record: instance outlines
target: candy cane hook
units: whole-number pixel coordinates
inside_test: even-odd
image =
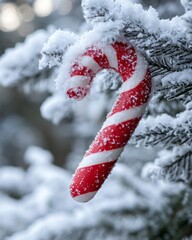
[[[141,55],[131,45],[120,42],[116,42],[113,44],[107,44],[103,45],[99,44],[90,47],[78,58],[76,63],[71,67],[70,72],[71,77],[68,81],[68,86],[67,93],[70,98],[74,98],[79,100],[86,96],[90,88],[93,77],[102,69],[113,69],[121,75],[123,83],[118,97],[112,109],[102,127],[83,158],[74,175],[70,189],[72,197],[79,202],[86,202],[92,199],[103,183],[111,171],[116,162],[134,131],[144,112],[148,101],[151,90],[151,78],[147,63]]]

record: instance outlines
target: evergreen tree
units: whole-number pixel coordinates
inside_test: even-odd
[[[131,1],[115,0],[82,0],[82,7],[87,24],[84,30],[89,30],[77,35],[71,32],[58,30],[53,33],[53,29],[41,30],[28,37],[25,42],[6,52],[0,59],[0,83],[4,86],[9,87],[14,86],[22,89],[29,94],[35,91],[39,91],[50,96],[41,105],[42,116],[56,124],[63,133],[59,140],[70,142],[71,152],[65,159],[65,170],[52,164],[53,157],[49,152],[37,147],[32,146],[26,152],[24,158],[26,169],[21,169],[17,167],[5,166],[0,169],[0,219],[4,219],[0,224],[0,239],[15,240],[39,240],[44,239],[64,240],[62,239],[87,240],[116,239],[183,240],[192,238],[192,206],[191,202],[192,170],[192,152],[191,148],[192,126],[192,107],[190,94],[192,90],[192,0],[182,0],[185,11],[183,15],[168,19],[161,20],[155,9],[151,7],[145,11],[140,4],[135,4]],[[68,99],[63,93],[64,87],[63,76],[67,73],[68,67],[78,55],[82,53],[86,47],[97,42],[110,43],[120,39],[129,42],[138,48],[149,62],[154,84],[154,91],[146,114],[137,128],[131,141],[131,145],[126,147],[120,163],[114,169],[112,174],[94,200],[84,205],[76,203],[70,198],[67,188],[76,164],[94,136],[115,98],[121,83],[119,76],[113,72],[103,71],[96,77],[92,92],[85,101],[77,103]],[[139,145],[139,149],[133,148],[133,144]],[[40,69],[36,68],[40,58]],[[24,56],[23,62],[17,60]],[[56,78],[56,89],[53,83]],[[149,147],[147,151],[142,145]],[[151,158],[155,158],[154,164]],[[142,169],[142,177],[139,175]]]

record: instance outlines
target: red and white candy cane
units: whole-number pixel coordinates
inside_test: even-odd
[[[113,69],[121,75],[123,83],[118,97],[112,109],[103,125],[77,169],[73,177],[72,183],[70,187],[72,197],[79,202],[86,202],[93,198],[111,171],[140,120],[145,110],[146,106],[151,90],[151,78],[147,63],[141,55],[131,45],[120,42],[116,42],[112,44],[99,44],[89,47],[77,60],[70,70],[70,76],[67,93],[70,98],[74,98],[79,100],[86,96],[90,88],[93,77],[102,69]]]

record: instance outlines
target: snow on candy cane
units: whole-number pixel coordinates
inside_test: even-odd
[[[97,44],[86,49],[84,53],[78,58],[70,70],[70,74],[71,78],[68,80],[67,91],[68,97],[80,100],[87,95],[94,77],[101,69],[113,69],[121,75],[123,83],[118,97],[112,109],[103,125],[77,169],[74,175],[70,188],[71,194],[74,199],[80,202],[86,202],[92,199],[103,183],[111,171],[116,162],[134,131],[144,112],[148,101],[151,90],[151,78],[148,66],[143,56],[139,53],[129,44],[120,42],[116,42],[112,44]]]

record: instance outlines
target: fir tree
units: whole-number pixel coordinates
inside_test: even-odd
[[[143,154],[143,149],[136,150],[131,165],[128,160],[131,146],[127,147],[121,161],[114,170],[111,176],[94,201],[84,205],[75,204],[69,197],[67,187],[71,177],[68,172],[52,164],[53,157],[49,152],[35,147],[29,148],[24,157],[27,170],[6,166],[0,169],[0,183],[1,199],[0,218],[5,220],[0,225],[0,238],[10,240],[29,240],[52,239],[56,240],[71,239],[77,240],[128,239],[171,240],[190,239],[192,235],[191,189],[192,183],[192,152],[191,148],[192,126],[192,106],[191,102],[192,82],[192,0],[182,0],[185,11],[184,15],[172,19],[161,20],[153,7],[146,10],[139,4],[121,0],[83,0],[82,5],[84,16],[90,30],[78,35],[65,31],[51,29],[39,31],[28,37],[24,43],[5,53],[0,60],[0,80],[1,84],[8,87],[15,86],[23,89],[27,92],[39,91],[48,93],[49,97],[45,100],[41,107],[42,116],[61,126],[64,133],[61,139],[71,140],[72,152],[67,158],[65,167],[69,172],[75,168],[70,158],[79,160],[79,156],[86,148],[90,140],[95,134],[109,109],[121,84],[119,77],[112,72],[103,71],[97,76],[92,92],[87,101],[80,103],[68,100],[63,93],[64,85],[62,78],[77,55],[82,53],[87,46],[99,41],[110,43],[119,39],[129,42],[144,54],[149,63],[154,82],[154,92],[144,119],[140,123],[132,139],[130,144],[144,145],[158,152],[154,163]],[[29,53],[21,63],[16,60],[25,52]],[[95,114],[87,110],[96,105],[100,108]],[[139,158],[144,160],[139,163],[134,162]],[[139,177],[141,168],[144,179]],[[36,68],[40,58],[40,69]],[[57,88],[52,84],[55,79]],[[83,130],[86,125],[89,131]]]

